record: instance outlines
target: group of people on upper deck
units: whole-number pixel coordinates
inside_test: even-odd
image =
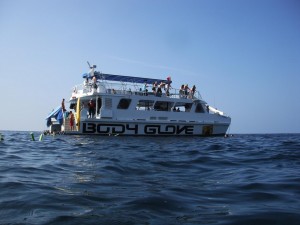
[[[152,91],[155,96],[161,97],[162,95],[162,90],[164,90],[166,95],[166,96],[170,96],[171,82],[165,82],[167,83],[160,82],[159,84],[156,82],[155,81],[152,85]],[[196,92],[196,86],[194,85],[193,84],[192,88],[189,88],[188,84],[182,84],[179,91],[179,98],[193,98]],[[148,86],[146,82],[143,87],[143,91],[147,96],[148,91],[147,88]]]
[[[193,98],[195,94],[196,90],[196,86],[194,84],[192,88],[190,88],[189,89],[188,84],[182,84],[180,88],[179,93],[180,98]]]
[[[152,91],[155,96],[161,97],[162,95],[162,90],[164,90],[166,94],[166,96],[170,96],[170,92],[169,91],[171,88],[171,82],[165,82],[167,83],[160,82],[160,84],[159,84],[156,82],[155,81],[152,85]]]
[[[163,91],[165,92],[165,96],[170,96],[170,89],[172,89],[171,83],[172,83],[171,77],[170,76],[164,81],[156,81],[152,83],[152,92],[154,96],[160,97],[163,95]],[[179,98],[189,98],[193,99],[196,92],[196,87],[194,84],[191,89],[187,84],[182,84],[179,91]],[[98,87],[97,82],[96,76],[95,78],[94,73],[95,66],[89,68],[91,68],[90,74],[89,72],[91,78],[91,82],[90,82],[88,77],[85,78],[84,85],[86,87],[91,87],[95,92]],[[140,91],[144,93],[144,95],[148,95],[148,85],[146,81],[141,89],[140,87]],[[113,90],[112,88],[112,93],[115,94],[117,93],[114,88]],[[131,88],[130,91],[131,93]]]

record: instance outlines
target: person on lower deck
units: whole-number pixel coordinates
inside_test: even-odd
[[[70,128],[72,132],[74,129],[74,115],[71,110],[69,114],[70,122]]]
[[[89,118],[93,118],[95,113],[95,104],[92,99],[91,99],[88,104],[89,112]]]

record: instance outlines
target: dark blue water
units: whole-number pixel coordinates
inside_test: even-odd
[[[41,141],[32,141],[29,132],[0,132],[4,135],[4,141],[0,141],[0,224],[154,224],[265,224],[300,224],[300,134],[238,135],[228,138],[219,137],[207,138],[129,137],[47,136]],[[40,133],[34,133],[37,140]]]

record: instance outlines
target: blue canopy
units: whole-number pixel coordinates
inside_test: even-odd
[[[172,82],[168,80],[158,79],[148,78],[129,76],[119,75],[105,74],[95,71],[94,74],[97,80],[106,80],[123,82],[140,83],[144,83],[151,84],[155,82],[159,83],[161,82],[166,83],[170,83]],[[83,73],[83,78],[92,78],[89,73],[85,73],[84,75]]]
[[[47,121],[47,126],[48,128],[51,124],[51,118],[55,118],[62,126],[63,120],[63,112],[61,106],[58,107],[50,113],[46,119]]]

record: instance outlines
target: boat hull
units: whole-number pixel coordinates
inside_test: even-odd
[[[66,134],[89,135],[118,135],[141,136],[205,136],[214,136],[221,135],[225,135],[230,123],[196,123],[198,122],[188,123],[180,122],[176,123],[155,121],[156,122],[140,121],[118,121],[114,122],[110,121],[92,121],[84,121],[80,122],[80,131],[65,131]]]

